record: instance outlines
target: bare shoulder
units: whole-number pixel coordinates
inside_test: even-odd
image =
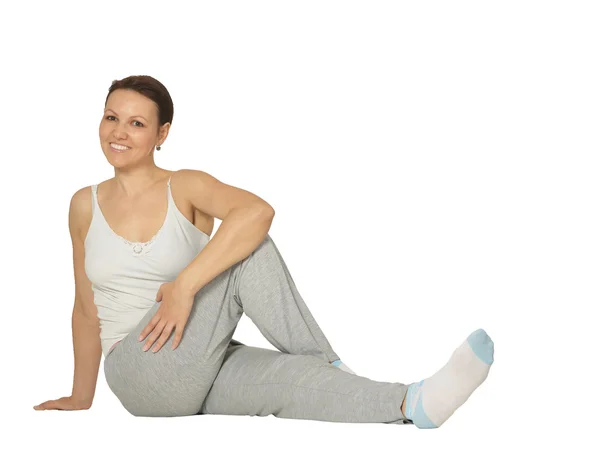
[[[244,207],[254,207],[259,208],[261,214],[274,213],[272,206],[266,201],[257,195],[247,190],[224,183],[207,172],[191,169],[182,169],[174,173],[171,180],[178,188],[182,189],[186,200],[197,210],[209,216],[222,220],[235,208]]]
[[[192,169],[180,169],[171,173],[170,181],[180,192],[180,193],[189,204],[190,201],[190,195],[195,193],[204,192],[212,184],[220,181],[208,173],[200,170]]]
[[[199,170],[185,168],[187,169],[180,169],[172,173],[171,181],[175,180],[186,183],[192,183],[199,180],[202,182],[211,179],[215,179],[215,177],[206,172]]]
[[[91,186],[87,186],[76,191],[71,198],[69,213],[69,228],[73,242],[76,239],[83,241],[84,240],[91,223],[92,215],[92,203]]]

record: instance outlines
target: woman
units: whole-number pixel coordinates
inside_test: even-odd
[[[153,153],[166,141],[173,117],[173,104],[168,91],[160,82],[148,76],[132,76],[111,84],[99,130],[102,150],[115,171],[115,178],[76,191],[71,201],[69,220],[73,245],[76,294],[73,315],[75,371],[72,395],[40,404],[35,409],[87,410],[92,404],[101,354],[105,355],[104,369],[108,385],[128,412],[136,416],[182,416],[198,414],[254,415],[327,421],[414,424],[420,428],[435,428],[443,424],[486,378],[493,360],[494,344],[482,328],[472,333],[454,352],[446,365],[431,377],[411,384],[378,382],[357,375],[341,362],[301,297],[283,259],[268,232],[275,210],[257,195],[223,183],[204,172],[185,169],[174,172],[156,167]],[[279,351],[247,346],[231,338],[243,311]],[[211,240],[215,216],[223,222]]]

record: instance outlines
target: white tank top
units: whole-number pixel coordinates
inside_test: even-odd
[[[118,235],[110,228],[99,207],[97,197],[97,185],[92,185],[92,220],[84,242],[85,250],[85,271],[91,283],[100,323],[100,333],[102,352],[106,357],[112,345],[121,340],[131,332],[156,301],[156,294],[163,283],[175,280],[181,271],[191,262],[210,240],[209,236],[191,223],[179,210],[173,200],[169,178],[167,186],[168,209],[163,225],[151,240],[145,243],[131,242]]]

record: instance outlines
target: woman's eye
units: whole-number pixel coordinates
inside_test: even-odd
[[[106,117],[107,120],[111,120],[111,118],[115,118],[114,116],[110,115]],[[133,121],[139,123],[141,127],[142,126],[143,128],[143,124],[140,122],[136,120],[137,121]]]

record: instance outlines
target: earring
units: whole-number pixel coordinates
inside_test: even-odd
[[[161,146],[157,146],[156,148],[157,150],[161,150]]]

